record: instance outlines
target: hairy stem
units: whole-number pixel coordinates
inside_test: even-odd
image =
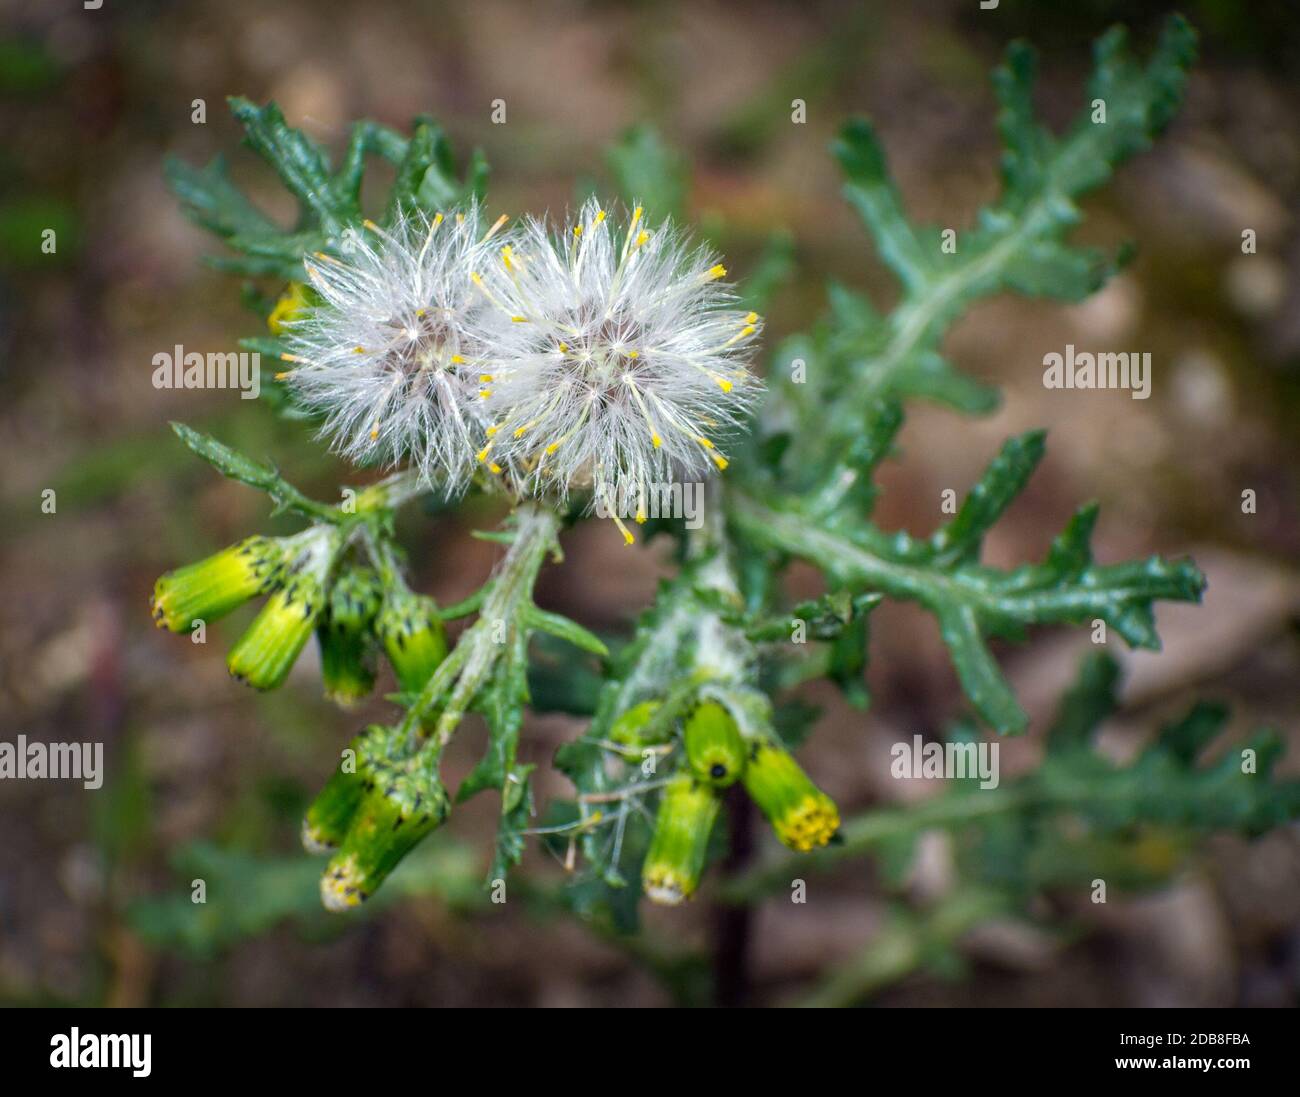
[[[430,737],[439,752],[450,740],[470,704],[489,679],[497,663],[515,644],[519,630],[526,627],[536,578],[547,555],[558,548],[559,515],[545,508],[525,503],[515,513],[515,529],[510,548],[490,578],[478,619],[462,634],[456,646],[425,685],[403,719],[400,729],[403,734]],[[442,710],[431,731],[424,728],[422,720],[436,705]]]

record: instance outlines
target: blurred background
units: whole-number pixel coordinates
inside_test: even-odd
[[[562,869],[543,849],[530,850],[511,903],[493,907],[482,890],[497,803],[484,796],[457,813],[363,917],[340,922],[316,909],[317,863],[298,853],[298,816],[343,742],[384,703],[343,714],[321,699],[310,647],[284,690],[260,697],[229,680],[220,655],[246,618],[215,624],[206,648],[154,630],[146,603],[156,575],[255,531],[287,532],[259,494],[224,481],[180,447],[166,421],[180,418],[278,466],[305,490],[330,498],[349,474],[297,425],[230,391],[155,391],[151,356],[170,349],[225,350],[254,329],[235,280],[199,262],[218,246],[181,217],[160,170],[166,153],[202,164],[221,151],[264,209],[288,217],[289,201],[226,115],[226,94],[278,100],[288,120],[338,151],[351,120],[365,116],[403,129],[417,112],[435,116],[464,154],[481,145],[492,166],[491,205],[504,212],[562,210],[580,187],[606,178],[604,150],[632,124],[652,123],[693,169],[690,208],[742,279],[774,227],[793,234],[798,267],[768,316],[768,347],[813,322],[832,276],[890,303],[895,290],[842,198],[827,145],[847,113],[866,113],[878,125],[912,215],[962,227],[997,191],[997,153],[988,73],[1010,38],[1028,36],[1043,53],[1039,109],[1059,127],[1079,108],[1092,39],[1114,21],[1128,23],[1143,54],[1166,8],[1157,4],[933,0],[910,3],[509,2],[112,0],[89,12],[79,0],[0,0],[0,478],[0,734],[105,743],[107,782],[94,793],[73,782],[0,781],[0,1001],[10,1003],[294,1005],[659,1004],[696,1000],[720,933],[708,886],[688,909],[646,912],[646,935],[633,943],[594,933],[559,913],[529,881],[557,881]],[[943,488],[965,492],[1006,435],[1043,425],[1051,431],[1045,464],[988,542],[988,560],[1001,567],[1037,557],[1083,499],[1101,500],[1098,559],[1192,552],[1211,582],[1203,607],[1160,607],[1163,655],[1127,655],[1123,711],[1103,736],[1115,757],[1131,756],[1158,721],[1206,695],[1232,703],[1231,736],[1266,722],[1290,737],[1285,773],[1300,773],[1300,484],[1300,238],[1293,214],[1300,196],[1300,29],[1287,3],[1192,0],[1182,9],[1202,33],[1202,57],[1172,132],[1087,203],[1083,242],[1138,245],[1137,261],[1086,304],[1072,308],[1004,296],[976,308],[948,338],[950,360],[1005,389],[1003,409],[982,421],[915,406],[882,478],[881,523],[928,533]],[[1293,1005],[1300,1001],[1300,844],[1293,828],[1254,841],[1215,839],[1156,886],[1090,905],[1085,893],[1051,899],[1060,934],[992,918],[964,941],[962,977],[942,978],[907,961],[885,968],[871,999],[878,1004]],[[849,814],[928,792],[888,776],[889,744],[940,730],[962,701],[932,619],[909,606],[886,605],[873,620],[870,714],[850,710],[829,690],[806,691],[826,712],[802,760]],[[871,858],[843,864],[803,907],[777,896],[753,912],[744,1001],[783,1002],[880,939],[889,911]],[[615,636],[649,600],[667,561],[662,543],[629,560],[614,530],[592,522],[567,535],[565,564],[545,574],[538,601]],[[490,570],[496,549],[467,535],[498,516],[474,505],[451,516],[405,516],[414,585],[446,602],[464,597]],[[1030,736],[1003,748],[1003,778],[1036,765],[1043,725],[1089,644],[1085,630],[1038,633],[1003,660],[1034,721]],[[1153,396],[1044,390],[1041,356],[1066,344],[1153,353]],[[582,722],[554,713],[530,718],[523,743],[544,799],[567,789],[546,763]],[[942,841],[921,858],[908,887],[941,889],[947,869]],[[449,757],[453,781],[478,757],[483,731],[469,726]],[[193,878],[207,880],[208,904],[189,902]],[[807,101],[807,124],[791,125],[791,99]],[[1258,254],[1240,253],[1245,227],[1257,230]],[[41,253],[43,229],[57,230],[57,253]],[[506,125],[489,120],[494,99],[506,100]],[[1257,513],[1242,514],[1241,491],[1257,492]],[[41,513],[43,490],[56,491],[57,513]]]

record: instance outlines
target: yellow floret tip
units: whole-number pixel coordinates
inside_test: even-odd
[[[643,887],[647,896],[651,901],[661,905],[674,906],[679,905],[691,896],[693,890],[686,879],[673,868],[665,865],[651,865],[644,872]]]
[[[829,798],[821,795],[808,795],[782,818],[773,824],[779,838],[787,845],[800,852],[807,852],[827,844],[839,829],[840,819],[837,808]]]

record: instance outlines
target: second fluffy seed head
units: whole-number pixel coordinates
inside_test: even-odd
[[[491,307],[474,315],[475,335],[488,350],[480,394],[489,422],[480,460],[509,470],[535,494],[566,496],[572,490],[587,490],[614,515],[645,519],[647,492],[680,479],[702,478],[728,463],[715,439],[740,424],[760,386],[746,367],[762,322],[756,313],[740,309],[724,281],[727,272],[707,250],[695,247],[669,223],[651,226],[638,206],[619,225],[592,199],[560,231],[534,218],[503,240],[472,280]]]

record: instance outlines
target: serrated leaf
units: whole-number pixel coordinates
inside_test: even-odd
[[[1194,763],[1205,747],[1221,732],[1228,717],[1228,711],[1225,705],[1209,702],[1198,702],[1183,718],[1162,728],[1155,744],[1151,749],[1165,751],[1180,762],[1189,765]]]
[[[1109,655],[1098,652],[1090,655],[1083,663],[1076,682],[1062,700],[1055,720],[1047,732],[1047,750],[1053,753],[1086,747],[1103,721],[1114,712],[1117,705],[1117,690],[1120,674],[1119,664]]]
[[[882,259],[895,274],[906,289],[914,292],[922,289],[931,278],[934,254],[919,238],[903,208],[901,197],[888,170],[884,150],[870,124],[864,119],[853,119],[843,127],[832,149],[847,179],[844,189],[845,196],[858,212],[871,231]]]
[[[263,489],[278,478],[274,470],[258,463],[212,437],[178,422],[172,422],[172,429],[190,450],[205,460],[225,476],[251,486]]]
[[[245,140],[277,172],[285,186],[299,201],[303,207],[314,214],[328,233],[333,234],[341,228],[340,214],[346,214],[330,185],[328,160],[323,149],[305,133],[288,125],[276,103],[272,102],[260,107],[241,97],[232,97],[229,102],[232,113],[245,129]]]
[[[1199,601],[1206,581],[1190,561],[1167,561],[1157,557],[1113,565],[1092,565],[1086,540],[1096,514],[1085,507],[1056,542],[1044,563],[1000,571],[977,563],[978,537],[1006,506],[1041,456],[1042,437],[1028,434],[1005,449],[981,482],[986,488],[955,533],[922,543],[901,532],[890,535],[854,514],[840,513],[831,524],[805,515],[805,501],[770,493],[761,501],[732,492],[732,513],[753,543],[813,561],[834,583],[918,602],[935,614],[965,691],[983,719],[1002,732],[1023,730],[1025,717],[986,646],[988,637],[1021,639],[1029,626],[1048,624],[1087,624],[1100,617],[1133,646],[1159,646],[1152,607],[1155,600]]]
[[[252,205],[238,188],[228,178],[225,159],[219,155],[205,168],[195,168],[174,157],[168,157],[164,164],[164,175],[169,185],[181,202],[186,213],[199,224],[218,235],[225,237],[237,235],[253,236],[280,231],[274,223]]]
[[[388,202],[388,220],[392,220],[403,211],[420,209],[429,215],[452,208],[464,201],[478,184],[478,179],[466,184],[457,179],[455,162],[450,145],[442,129],[428,119],[419,119],[407,147],[406,154],[398,166],[397,177]],[[474,171],[479,170],[480,161],[476,161]]]
[[[932,535],[931,542],[937,562],[960,559],[978,551],[984,536],[996,523],[1010,504],[1022,491],[1040,462],[1045,451],[1046,431],[1033,431],[1007,440],[999,453],[967,496],[955,517]]]
[[[353,217],[359,216],[362,184],[367,155],[376,154],[395,166],[404,160],[408,144],[407,139],[395,131],[373,122],[363,120],[353,124],[348,144],[337,173],[330,183],[336,201],[353,211]]]
[[[1027,726],[1028,718],[1002,674],[984,641],[976,611],[968,605],[942,606],[938,611],[941,635],[949,651],[966,695],[984,719],[1001,733],[1020,734]]]
[[[982,415],[995,409],[1001,404],[1001,396],[997,389],[959,371],[938,353],[931,351],[923,351],[908,357],[897,371],[891,389],[895,396],[926,399],[952,408],[965,414]]]
[[[1045,566],[1058,580],[1074,579],[1092,563],[1091,538],[1099,511],[1097,503],[1083,505],[1072,517],[1065,530],[1053,540]]]
[[[171,422],[172,429],[187,447],[225,476],[267,493],[281,509],[288,509],[323,521],[338,522],[341,513],[336,508],[311,500],[282,478],[273,468],[260,464],[208,435],[178,422]]]
[[[887,321],[868,318],[850,329],[834,296],[830,305],[844,333],[826,345],[829,359],[820,366],[838,379],[835,404],[812,409],[806,430],[818,429],[820,451],[833,453],[852,437],[854,418],[868,401],[890,396],[931,398],[972,414],[992,408],[992,393],[965,378],[939,356],[939,343],[947,326],[977,299],[1005,289],[1074,301],[1095,290],[1126,257],[1123,251],[1114,261],[1098,250],[1071,246],[1065,239],[1081,218],[1075,200],[1107,179],[1115,167],[1145,147],[1167,123],[1178,105],[1195,48],[1195,35],[1184,20],[1172,16],[1146,66],[1138,63],[1125,49],[1123,32],[1110,32],[1096,45],[1097,66],[1089,86],[1088,104],[1065,134],[1058,138],[1035,120],[1031,100],[1036,61],[1029,47],[1015,42],[993,80],[1001,108],[998,123],[1003,145],[1003,191],[995,205],[978,212],[973,229],[955,229],[947,249],[939,227],[917,226],[908,218],[878,138],[868,121],[854,118],[842,128],[834,149],[846,176],[845,194],[873,235],[879,255],[903,286],[902,299]],[[1093,121],[1095,99],[1106,101],[1106,121]],[[845,343],[855,338],[861,345],[855,350]]]
[[[572,644],[582,650],[603,658],[609,655],[609,650],[602,640],[588,630],[575,622],[559,614],[541,610],[534,606],[529,606],[525,616],[526,627],[539,630]]]

